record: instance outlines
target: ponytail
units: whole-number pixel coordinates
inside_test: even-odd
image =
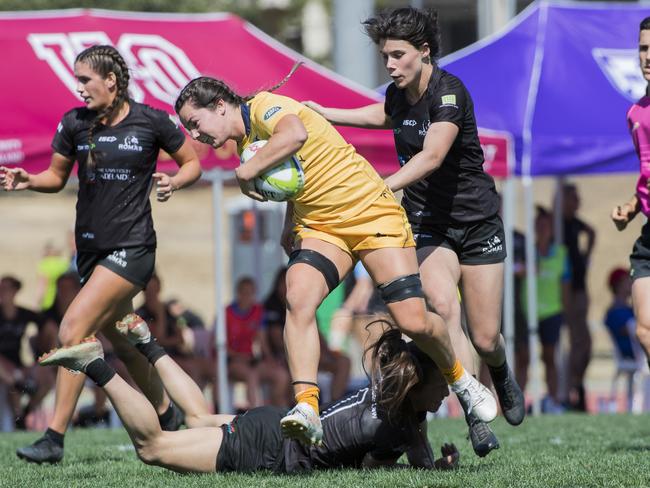
[[[384,320],[376,320],[367,326],[382,322],[388,326],[381,336],[373,345],[369,346],[368,351],[372,351],[370,379],[372,388],[376,397],[376,403],[386,411],[389,418],[399,417],[410,410],[405,399],[412,388],[422,380],[422,370],[418,361],[411,351],[408,345],[402,338],[401,331],[395,328],[388,322]]]
[[[210,77],[201,77],[191,80],[181,91],[175,102],[175,110],[178,114],[183,106],[188,103],[197,108],[214,108],[219,100],[221,100],[232,105],[239,105],[248,101],[254,97],[261,91],[267,91],[272,92],[278,89],[286,83],[300,66],[305,63],[298,61],[293,66],[287,75],[278,83],[265,90],[259,90],[250,95],[244,96],[239,95],[227,85],[224,81]]]

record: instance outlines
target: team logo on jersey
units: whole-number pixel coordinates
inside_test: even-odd
[[[410,157],[401,155],[398,155],[398,161],[400,165],[400,167],[405,165],[410,159]]]
[[[456,102],[456,96],[455,94],[451,94],[449,95],[443,95],[441,98],[441,106],[448,106],[457,107]]]
[[[114,136],[102,136],[98,138],[98,142],[107,142],[109,143],[114,142],[118,139]]]
[[[423,137],[426,136],[428,130],[431,124],[430,120],[425,120],[422,122],[422,126],[421,129],[418,130],[418,135]]]
[[[275,106],[266,111],[266,112],[263,117],[264,122],[265,121],[272,117],[274,114],[281,110],[281,107],[279,106]]]
[[[605,76],[613,87],[622,95],[632,102],[636,101],[645,95],[647,86],[647,82],[642,75],[639,66],[638,52],[633,49],[617,49],[595,48],[592,51],[592,55]]]
[[[119,150],[128,151],[133,151],[140,152],[144,149],[139,144],[138,138],[133,135],[129,135],[124,138],[124,143],[118,145]]]
[[[408,119],[404,119],[402,125],[404,126],[408,126],[413,127],[417,125],[417,121],[416,120]]]

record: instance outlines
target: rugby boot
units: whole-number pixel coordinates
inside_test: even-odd
[[[17,449],[16,454],[20,459],[37,464],[46,463],[54,464],[59,462],[62,460],[64,453],[64,448],[46,435],[44,435],[31,444]]]
[[[481,384],[477,379],[470,375],[465,371],[460,379],[450,385],[451,390],[455,393],[463,409],[465,415],[473,414],[478,419],[484,422],[490,422],[496,418],[497,412],[497,404],[496,400],[488,388]]]
[[[315,445],[322,445],[323,432],[320,418],[309,404],[305,402],[300,402],[281,419],[281,427],[283,436],[289,438],[295,439],[308,446]]]
[[[475,454],[480,457],[484,457],[493,450],[499,448],[499,443],[497,438],[488,425],[488,424],[478,419],[472,414],[465,416],[465,418],[469,428],[468,436],[471,442]]]
[[[116,328],[120,334],[124,335],[132,345],[136,345],[140,343],[146,343],[151,341],[151,335],[147,322],[135,313],[130,313],[121,320],[116,323]]]
[[[500,380],[496,378],[491,368],[488,368],[500,403],[503,414],[507,422],[514,426],[521,424],[525,417],[526,410],[525,401],[525,397],[510,368],[506,366],[507,368],[507,374],[504,378]]]
[[[88,365],[93,361],[99,358],[103,359],[104,355],[102,346],[98,339],[94,337],[88,337],[78,344],[72,346],[55,349],[45,354],[38,359],[39,364],[43,366],[49,366],[53,365],[65,367],[73,372],[85,372]]]

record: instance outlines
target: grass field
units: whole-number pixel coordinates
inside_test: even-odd
[[[110,487],[131,488],[172,486],[177,487],[284,487],[303,486],[312,488],[325,487],[487,487],[627,487],[650,486],[650,416],[587,416],[567,415],[560,417],[529,418],[518,428],[511,427],[499,418],[493,425],[503,447],[482,460],[474,456],[468,441],[464,438],[465,424],[457,419],[436,420],[430,423],[430,439],[437,444],[447,441],[455,442],[461,452],[461,467],[453,472],[430,472],[411,470],[374,471],[336,470],[316,473],[310,476],[276,476],[268,474],[244,475],[179,475],[162,469],[146,466],[137,459],[124,430],[75,430],[66,436],[66,455],[63,462],[56,466],[37,466],[22,462],[13,454],[16,448],[35,439],[36,433],[0,434],[0,487]]]

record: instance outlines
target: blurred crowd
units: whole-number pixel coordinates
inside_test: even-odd
[[[568,411],[588,411],[585,376],[592,354],[592,341],[587,319],[589,304],[587,280],[596,234],[592,227],[579,217],[580,199],[576,186],[566,183],[562,188],[562,240],[556,239],[553,208],[538,207],[535,223],[538,335],[547,390],[541,406],[544,412],[554,414]],[[56,346],[59,325],[66,309],[81,288],[75,267],[74,252],[68,257],[48,243],[38,264],[38,306],[33,310],[17,305],[17,298],[22,286],[19,278],[6,274],[0,278],[0,395],[4,397],[17,429],[36,427],[29,415],[38,410],[55,383],[55,370],[37,367],[36,358]],[[233,301],[226,308],[228,378],[230,385],[239,385],[235,395],[235,407],[241,410],[267,404],[285,406],[293,403],[283,336],[286,300],[285,268],[279,268],[269,294],[259,302],[255,276],[244,276],[235,284]],[[335,400],[362,381],[366,347],[381,333],[388,315],[369,275],[359,263],[341,285],[331,293],[319,310],[318,319],[321,337],[320,382],[323,387],[322,401]],[[163,281],[155,273],[144,290],[142,305],[135,311],[146,320],[159,342],[212,399],[216,411],[219,404],[214,326],[206,327],[205,321],[179,298],[162,300]],[[632,378],[644,365],[643,355],[636,340],[629,271],[623,267],[611,270],[606,284],[611,293],[611,304],[603,320],[612,340],[617,375],[626,374],[631,405]],[[526,388],[530,360],[525,251],[525,235],[515,230],[512,252],[516,277],[514,349],[517,381]],[[108,421],[109,413],[106,400],[100,389],[95,389],[93,403],[80,409],[75,418],[76,425],[89,425]],[[103,341],[107,357],[123,376],[129,378],[125,368],[111,351],[110,343]],[[563,336],[567,345],[563,354],[559,346]],[[488,383],[489,375],[481,374]]]

